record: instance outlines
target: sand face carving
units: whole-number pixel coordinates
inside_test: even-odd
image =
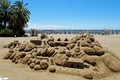
[[[4,59],[9,59],[16,64],[18,63],[27,64],[31,69],[38,70],[45,70],[49,69],[50,70],[48,71],[53,73],[57,71],[58,72],[62,72],[62,70],[59,70],[59,67],[65,68],[66,69],[67,67],[67,73],[73,73],[78,74],[83,77],[89,79],[94,79],[103,78],[116,72],[120,72],[120,59],[118,58],[114,55],[111,54],[113,53],[107,50],[103,47],[101,45],[98,41],[95,40],[94,36],[89,34],[83,35],[79,35],[69,40],[67,38],[63,39],[59,38],[56,40],[53,39],[55,38],[51,36],[50,39],[46,34],[42,34],[40,38],[41,39],[34,39],[29,41],[31,42],[25,42],[21,43],[18,41],[11,42],[7,47],[9,48],[9,52],[4,57]],[[76,71],[77,69],[77,73]]]

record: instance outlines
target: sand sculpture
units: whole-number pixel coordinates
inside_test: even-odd
[[[72,69],[73,72],[72,73],[77,73],[85,78],[90,79],[96,79],[105,77],[112,74],[112,73],[119,72],[120,72],[120,59],[118,58],[114,55],[108,50],[103,47],[102,46],[97,40],[95,40],[94,36],[89,34],[81,35],[76,36],[70,40],[66,39],[68,38],[63,39],[59,38],[56,40],[55,41],[53,36],[49,37],[45,34],[42,34],[40,38],[41,39],[34,39],[29,41],[31,42],[25,42],[21,43],[18,41],[17,40],[8,44],[9,52],[4,57],[4,59],[8,59],[12,60],[12,62],[17,64],[18,63],[27,64],[31,69],[38,70],[48,70],[53,73],[57,71],[57,72],[62,71],[58,69],[59,66],[65,68]],[[74,72],[74,69],[78,71],[76,72]]]

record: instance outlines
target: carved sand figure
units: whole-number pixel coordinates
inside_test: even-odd
[[[94,36],[89,34],[78,35],[69,40],[66,38],[63,39],[59,38],[56,41],[52,35],[50,38],[45,34],[42,34],[40,38],[38,39],[34,39],[29,41],[31,42],[25,42],[21,43],[18,41],[11,42],[8,46],[9,50],[8,54],[4,56],[4,59],[8,59],[12,60],[13,63],[20,63],[27,64],[31,69],[38,70],[48,70],[53,73],[57,71],[59,72],[58,67],[65,67],[65,69],[67,68],[66,72],[67,71],[69,72],[69,68],[71,70],[72,68],[72,72],[69,73],[74,73],[78,74],[79,74],[85,78],[90,79],[95,79],[107,77],[109,75],[116,72],[120,72],[120,59],[118,58],[109,51],[104,48],[97,40],[95,40]],[[76,72],[74,72],[74,69],[78,71]]]

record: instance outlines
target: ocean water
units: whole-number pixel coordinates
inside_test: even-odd
[[[103,33],[108,34],[120,34],[120,30],[35,30],[35,32],[37,32],[39,34],[43,33],[52,34],[59,34],[57,33],[62,34],[80,34],[84,33],[95,34],[105,34]],[[31,30],[27,30],[26,33],[31,33]]]

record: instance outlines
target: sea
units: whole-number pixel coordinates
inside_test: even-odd
[[[51,34],[80,34],[84,33],[95,34],[120,34],[120,30],[105,30],[107,29],[101,30],[40,30],[33,29],[29,30],[26,30],[26,33],[30,33],[34,31],[36,33],[40,34],[44,33]]]

